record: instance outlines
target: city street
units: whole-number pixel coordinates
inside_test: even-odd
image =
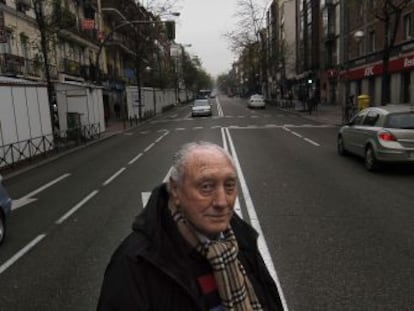
[[[214,100],[212,117],[191,118],[190,105],[179,106],[135,127],[53,161],[5,179],[5,184],[14,201],[14,209],[10,218],[7,239],[0,248],[0,311],[55,310],[95,310],[105,268],[115,248],[130,231],[135,216],[142,211],[150,191],[165,179],[170,169],[172,156],[179,146],[187,142],[205,140],[220,144],[232,154],[238,167],[240,208],[236,210],[262,234],[259,244],[269,267],[278,284],[286,311],[326,310],[412,310],[414,303],[414,232],[414,210],[411,205],[414,200],[414,170],[410,167],[389,167],[378,173],[369,173],[360,158],[338,156],[336,150],[337,124],[328,120],[318,121],[316,112],[310,119],[294,111],[282,110],[270,105],[260,110],[247,109],[246,100],[221,95]]]

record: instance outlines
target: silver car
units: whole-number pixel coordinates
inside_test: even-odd
[[[361,111],[352,118],[350,122],[342,127],[339,131],[337,138],[337,150],[340,155],[344,155],[350,153],[360,156],[364,158],[366,168],[371,171],[379,169],[381,162],[391,162],[414,163],[414,107],[407,105],[388,105],[379,107],[370,107]]]
[[[1,245],[5,238],[6,234],[6,222],[9,215],[11,211],[12,200],[11,199],[4,187],[2,182],[3,180],[2,176],[0,174],[0,245]]]

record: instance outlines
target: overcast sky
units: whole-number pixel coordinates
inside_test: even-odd
[[[235,23],[234,13],[236,0],[182,0],[181,16],[177,18],[176,35],[176,42],[183,44],[191,44],[192,46],[185,49],[192,55],[197,55],[201,60],[206,71],[214,77],[219,74],[228,72],[234,59],[234,57],[230,50],[227,42],[223,35],[226,31],[231,30]]]

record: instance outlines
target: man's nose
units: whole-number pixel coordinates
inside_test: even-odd
[[[217,188],[217,189],[215,192],[214,201],[214,205],[219,207],[223,207],[227,206],[227,195],[225,190],[224,187],[221,186]]]

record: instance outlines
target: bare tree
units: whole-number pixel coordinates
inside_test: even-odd
[[[259,41],[259,34],[264,24],[266,13],[266,4],[264,0],[237,0],[236,9],[234,16],[236,20],[233,30],[228,31],[223,35],[228,40],[231,50],[240,55],[241,50],[255,42]]]
[[[140,3],[149,11],[150,11],[156,15],[161,15],[180,11],[181,8],[182,10],[182,0],[148,0],[146,1],[144,0]]]

